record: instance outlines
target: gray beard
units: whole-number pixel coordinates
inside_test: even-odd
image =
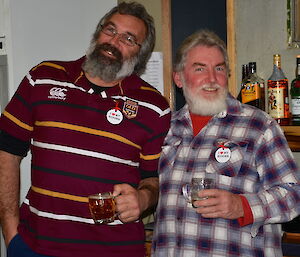
[[[227,90],[223,89],[222,90],[219,95],[219,96],[212,100],[209,100],[202,97],[194,92],[191,92],[188,87],[184,85],[182,89],[183,89],[183,93],[186,101],[189,107],[189,109],[192,113],[204,116],[212,116],[221,112],[227,109],[227,105],[226,100]]]
[[[104,82],[110,82],[121,79],[128,76],[132,74],[138,60],[137,56],[134,56],[124,61],[122,59],[122,55],[116,57],[116,59],[111,58],[104,55],[97,49],[97,44],[92,43],[87,51],[86,60],[83,65],[83,70],[93,77],[97,77],[101,78]]]
[[[136,65],[138,61],[138,57],[136,56],[134,56],[129,59],[124,61],[120,69],[115,76],[115,80],[117,80],[122,79],[132,74]]]

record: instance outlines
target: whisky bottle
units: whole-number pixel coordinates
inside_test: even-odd
[[[263,79],[259,77],[256,73],[256,62],[249,62],[249,73],[248,78],[246,78],[242,84],[241,95],[242,103],[248,104],[254,106],[263,110],[265,110],[265,96],[264,91],[265,89],[264,84],[265,84]]]
[[[291,119],[292,125],[300,125],[300,55],[298,55],[296,59],[296,78],[292,81],[291,86],[290,92],[291,98]]]
[[[268,111],[269,115],[275,119],[280,125],[289,125],[290,118],[289,115],[289,107],[288,84],[288,80],[285,75],[281,67],[281,57],[278,53],[273,56],[273,71],[268,81]]]
[[[248,78],[249,70],[248,64],[243,64],[242,67],[242,71],[241,86],[240,91],[237,98],[240,102],[242,102],[242,98],[241,93],[242,93],[243,85],[246,79]]]

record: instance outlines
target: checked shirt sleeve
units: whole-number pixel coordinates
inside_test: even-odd
[[[251,235],[256,236],[261,225],[273,223],[280,223],[288,221],[300,214],[300,174],[291,151],[280,127],[275,120],[271,121],[262,138],[258,142],[258,147],[255,153],[255,160],[259,177],[259,191],[255,194],[245,194],[251,208],[253,216],[253,224],[251,230]]]

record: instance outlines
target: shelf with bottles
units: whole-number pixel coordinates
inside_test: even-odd
[[[290,125],[292,126],[281,126],[288,141],[290,147],[292,151],[296,152],[300,152],[300,126],[294,126]]]
[[[268,112],[270,116],[277,120],[282,127],[289,144],[290,148],[294,151],[300,152],[300,125],[298,125],[300,117],[300,54],[297,58],[296,65],[297,63],[296,77],[291,84],[291,96],[292,102],[289,106],[289,101],[287,101],[289,93],[288,86],[288,81],[281,67],[281,59],[280,55],[276,54],[273,57],[273,71],[267,82],[267,87],[265,91],[265,81],[256,74],[256,62],[250,62],[247,64],[242,65],[242,72],[241,89],[239,94],[237,97],[241,102],[258,107],[259,108]],[[269,106],[265,106],[267,100]],[[287,124],[298,124],[291,126]],[[290,115],[289,111],[290,109],[292,112]]]

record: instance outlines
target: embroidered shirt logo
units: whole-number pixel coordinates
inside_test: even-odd
[[[68,90],[64,88],[53,87],[52,89],[51,87],[49,94],[50,92],[50,96],[48,96],[48,98],[53,99],[65,100],[66,98],[66,94],[63,92],[65,92]]]
[[[128,119],[135,118],[137,116],[138,108],[138,102],[131,100],[126,100],[125,104],[124,102],[123,110],[122,110],[125,115]]]

